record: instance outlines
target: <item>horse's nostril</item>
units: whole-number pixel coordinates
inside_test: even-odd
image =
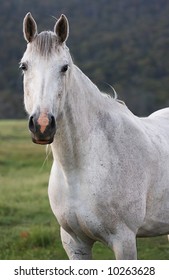
[[[36,128],[35,129],[34,116],[31,116],[29,119],[29,128],[31,132],[35,132]]]
[[[54,116],[51,116],[51,123],[50,124],[52,129],[55,129],[56,125]]]

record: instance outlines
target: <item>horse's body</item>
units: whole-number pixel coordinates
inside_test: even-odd
[[[54,160],[49,181],[49,196],[51,207],[61,227],[61,236],[63,245],[70,259],[90,259],[93,243],[98,240],[106,244],[114,250],[116,259],[133,259],[137,258],[136,247],[136,237],[161,235],[169,233],[169,108],[155,112],[147,118],[139,118],[132,114],[127,107],[116,100],[105,96],[73,63],[65,43],[68,33],[68,22],[63,14],[55,25],[54,32],[44,32],[37,35],[37,26],[30,13],[24,19],[24,32],[25,38],[28,42],[28,46],[22,60],[21,65],[25,73],[24,77],[25,105],[30,116],[29,125],[34,142],[42,144],[51,143]]]

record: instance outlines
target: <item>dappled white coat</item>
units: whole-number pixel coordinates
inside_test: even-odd
[[[122,103],[101,93],[97,87],[73,64],[68,49],[64,46],[68,33],[68,23],[66,17],[62,15],[56,24],[53,35],[58,37],[59,42],[56,47],[57,53],[52,52],[46,61],[37,51],[36,45],[37,27],[32,17],[29,13],[24,20],[24,35],[29,44],[22,60],[22,65],[26,60],[28,67],[31,60],[31,77],[28,71],[24,75],[25,105],[30,116],[38,111],[42,114],[46,111],[54,115],[56,122],[56,133],[51,146],[54,160],[49,181],[49,198],[52,209],[61,227],[61,236],[63,245],[70,259],[90,259],[93,243],[98,240],[106,244],[114,250],[116,259],[133,259],[137,258],[136,243],[136,236],[155,236],[169,233],[169,109],[160,110],[146,118],[139,118],[132,114],[128,108]],[[54,80],[54,61],[60,68],[66,58],[69,68],[62,80],[59,70],[57,76]],[[43,70],[38,72],[39,64]],[[43,95],[39,91],[43,87]],[[37,98],[38,93],[42,96]],[[31,103],[32,97],[35,101]],[[32,28],[29,32],[30,25]]]
[[[79,114],[75,117],[78,127],[77,132],[72,121],[70,111],[65,125],[60,122],[52,148],[54,160],[49,183],[49,194],[51,205],[59,223],[66,232],[62,232],[63,243],[71,258],[78,258],[78,253],[87,256],[86,248],[81,240],[90,244],[94,240],[100,240],[107,244],[114,249],[117,258],[133,258],[135,249],[135,236],[154,236],[169,233],[169,109],[159,111],[146,118],[139,119],[131,113],[125,105],[101,96],[102,102],[100,106],[94,98],[92,107],[90,95],[90,110],[84,113],[83,105],[79,110]],[[76,69],[76,75],[83,75]],[[75,250],[75,239],[77,248]]]

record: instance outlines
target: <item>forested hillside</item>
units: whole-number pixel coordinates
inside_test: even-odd
[[[26,43],[23,38],[22,31],[22,24],[23,18],[29,10],[38,22],[39,31],[46,29],[53,29],[55,20],[52,16],[57,18],[64,12],[69,19],[70,25],[70,36],[67,43],[70,49],[75,63],[98,85],[100,89],[109,92],[112,90],[105,84],[110,83],[116,90],[120,99],[123,99],[134,113],[140,115],[146,115],[157,109],[165,106],[169,106],[169,0],[111,0],[42,0],[0,0],[1,7],[0,10],[0,118],[21,118],[25,116],[23,105],[22,78],[18,66],[19,61],[26,47]]]

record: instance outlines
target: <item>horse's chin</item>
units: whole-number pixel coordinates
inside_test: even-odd
[[[53,142],[53,138],[47,140],[43,139],[44,140],[34,138],[33,136],[32,138],[32,142],[36,144],[43,145],[47,145],[52,143]]]

